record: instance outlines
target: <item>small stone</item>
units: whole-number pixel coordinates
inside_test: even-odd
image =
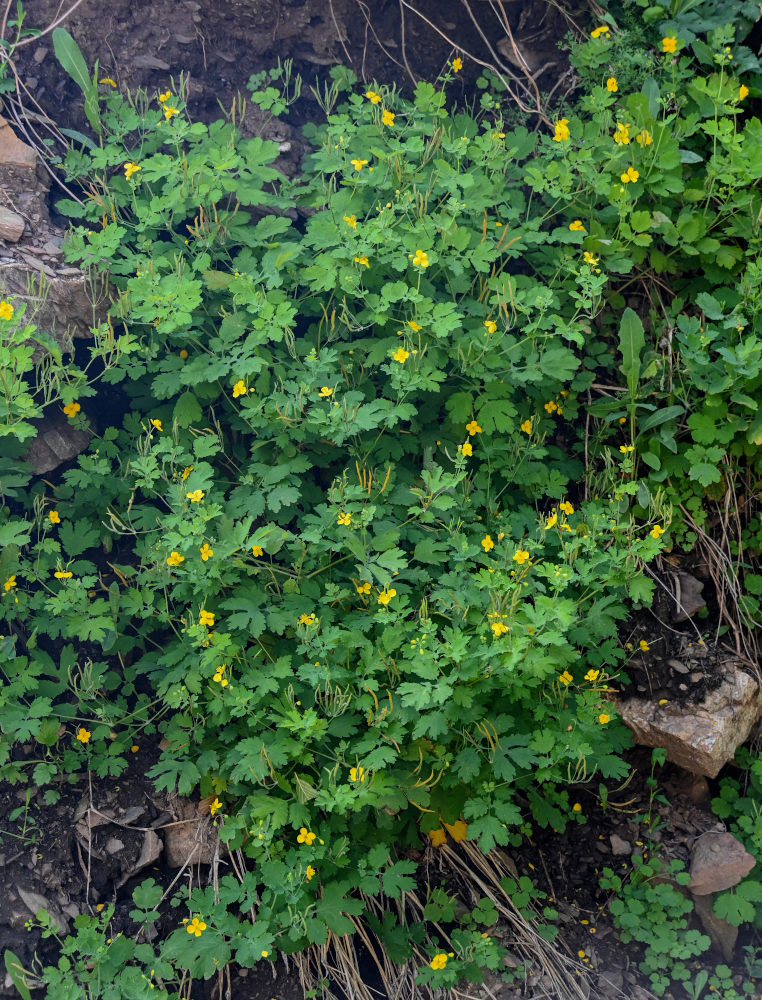
[[[702,681],[704,675],[700,671],[695,671],[690,674],[689,679],[692,683],[696,684]]]
[[[39,45],[35,50],[33,54],[33,59],[36,64],[41,64],[47,56],[49,51],[47,47],[43,45]]]
[[[703,583],[690,574],[681,571],[677,576],[679,584],[676,610],[672,618],[674,624],[686,621],[699,610],[706,607],[706,602],[702,595],[703,589]]]
[[[37,163],[37,156],[35,150],[17,137],[7,121],[0,116],[0,167],[18,167],[34,171]]]
[[[599,990],[603,996],[612,997],[616,997],[621,994],[624,983],[624,978],[622,973],[610,970],[604,970],[599,973],[597,985]]]
[[[632,845],[614,832],[610,836],[611,851],[616,856],[624,856],[632,854]]]
[[[726,890],[738,884],[755,866],[755,859],[731,833],[708,833],[701,836],[696,844],[690,870],[690,881],[688,887],[694,895],[701,896]]]
[[[668,659],[667,663],[673,670],[677,672],[682,674],[686,674],[689,672],[689,668],[685,664],[680,661],[676,659]]]
[[[0,206],[0,238],[12,243],[17,243],[23,234],[25,226],[24,220],[21,216],[7,208]]]
[[[110,854],[116,854],[123,850],[125,846],[122,841],[115,837],[111,837],[105,844],[105,851]]]

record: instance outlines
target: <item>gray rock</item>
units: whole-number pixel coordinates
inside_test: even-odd
[[[615,833],[611,833],[610,838],[611,850],[614,856],[629,856],[632,852],[632,847],[630,843]]]
[[[31,443],[23,459],[31,464],[38,475],[49,472],[75,457],[86,449],[91,436],[85,431],[75,427],[61,414],[51,414],[34,423],[38,428],[38,435]]]
[[[702,595],[703,589],[703,583],[689,573],[681,572],[676,575],[676,610],[672,617],[674,624],[686,621],[699,610],[706,607],[706,602]]]
[[[703,834],[696,843],[691,865],[689,889],[696,896],[703,896],[728,889],[738,884],[755,866],[755,859],[731,833],[712,833]]]
[[[7,208],[0,206],[0,239],[13,243],[17,243],[21,238],[24,232],[25,225],[23,217]]]
[[[723,919],[719,918],[713,911],[713,897],[709,895],[695,895],[694,900],[694,909],[700,920],[704,930],[711,940],[713,945],[722,955],[726,962],[732,963],[734,955],[735,946],[738,935],[738,927],[733,926]]]

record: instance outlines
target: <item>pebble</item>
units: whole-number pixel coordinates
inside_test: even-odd
[[[676,659],[669,659],[667,662],[670,667],[677,672],[683,674],[689,673],[689,669],[683,662]]]

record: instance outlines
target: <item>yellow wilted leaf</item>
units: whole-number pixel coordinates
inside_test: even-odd
[[[447,830],[455,841],[458,842],[465,841],[467,834],[467,825],[464,821],[459,819],[452,825],[446,823],[444,824]]]
[[[446,835],[444,829],[440,828],[429,831],[429,836],[433,846],[436,847],[440,846],[446,842]]]

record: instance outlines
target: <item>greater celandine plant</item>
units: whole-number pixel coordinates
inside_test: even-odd
[[[166,748],[150,774],[160,788],[209,797],[222,840],[248,858],[249,872],[191,894],[187,921],[162,944],[164,959],[206,977],[231,958],[245,965],[353,931],[353,919],[367,919],[398,960],[428,954],[424,978],[446,986],[500,961],[495,943],[470,929],[453,949],[430,928],[400,928],[395,914],[374,923],[356,892],[395,899],[416,888],[416,863],[401,854],[455,830],[484,849],[520,840],[528,822],[560,830],[579,817],[569,786],[592,775],[623,776],[627,737],[611,698],[625,662],[616,624],[653,593],[641,566],[671,541],[669,499],[700,494],[715,452],[685,413],[710,415],[718,399],[693,374],[729,357],[733,431],[723,446],[746,463],[754,413],[742,390],[752,382],[756,281],[753,177],[762,131],[756,118],[736,126],[746,92],[716,43],[717,66],[703,79],[677,36],[656,37],[652,74],[638,93],[620,90],[603,25],[574,53],[601,81],[546,129],[510,128],[492,91],[478,112],[447,111],[446,82],[418,84],[413,100],[377,84],[358,91],[351,73],[337,71],[301,177],[290,182],[276,170],[277,144],[240,135],[233,122],[191,123],[182,87],[124,96],[105,80],[98,109],[101,145],[69,152],[67,180],[87,183],[90,200],[58,206],[83,221],[67,241],[66,258],[107,272],[117,292],[109,320],[120,332],[102,378],[125,402],[121,424],[95,427],[87,415],[89,386],[61,398],[67,418],[96,434],[90,448],[55,486],[37,481],[23,511],[6,509],[3,530],[16,532],[1,559],[5,616],[2,763],[5,778],[22,780],[13,743],[34,738],[40,748],[36,783],[88,766],[101,775],[120,773],[131,748],[160,731]],[[651,280],[665,291],[636,313],[625,298]],[[678,358],[661,343],[666,324],[685,351]],[[594,402],[601,374],[622,389]]]

